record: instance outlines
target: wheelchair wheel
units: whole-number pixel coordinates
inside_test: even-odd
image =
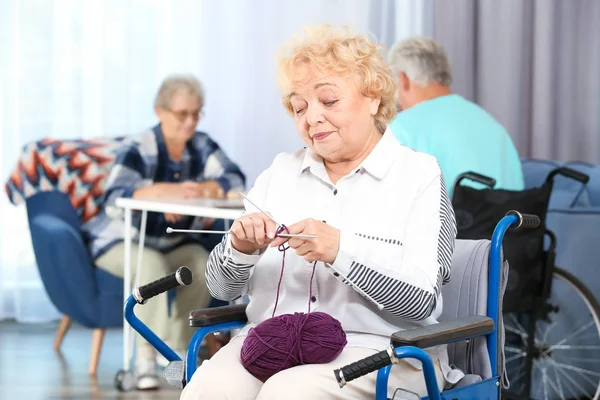
[[[598,301],[582,282],[570,273],[559,268],[554,268],[551,293],[547,303],[538,305],[541,309],[545,308],[542,318],[535,321],[533,345],[528,352],[528,326],[531,319],[527,314],[504,314],[506,338],[505,352],[508,377],[511,386],[506,397],[522,397],[527,386],[527,357],[531,359],[531,367],[529,396],[523,398],[542,399],[600,399],[600,306]]]
[[[134,380],[132,372],[130,371],[119,370],[115,377],[115,386],[119,391],[124,392],[128,392],[134,389]]]

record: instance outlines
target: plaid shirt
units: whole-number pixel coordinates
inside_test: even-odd
[[[160,182],[182,182],[187,180],[198,181],[213,180],[219,183],[225,192],[232,189],[244,190],[245,177],[237,165],[231,161],[219,147],[206,133],[196,132],[193,138],[189,140],[183,153],[181,163],[176,164],[170,160],[160,124],[136,136],[127,137],[117,155],[115,164],[107,180],[100,213],[82,226],[92,258],[96,259],[114,245],[124,240],[124,211],[114,205],[118,197],[131,197],[135,190]],[[175,224],[166,222],[164,214],[149,212],[147,218],[145,245],[163,252],[168,252],[186,243],[201,243],[202,239],[199,235],[179,234],[166,234],[166,227],[171,226],[180,229],[203,229],[205,219],[185,216]],[[141,211],[132,213],[133,239],[137,241],[141,220]]]

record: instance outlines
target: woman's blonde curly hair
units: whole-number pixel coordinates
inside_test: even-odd
[[[360,92],[368,98],[380,98],[380,105],[375,117],[376,125],[380,132],[384,132],[386,125],[395,117],[397,110],[397,89],[389,67],[384,58],[384,47],[376,44],[365,36],[353,32],[347,27],[333,27],[327,24],[316,27],[309,27],[304,29],[304,36],[297,36],[290,40],[283,48],[278,58],[278,78],[282,93],[283,104],[290,114],[294,114],[289,95],[295,68],[299,66],[307,66],[321,73],[332,73],[342,75],[357,75]]]

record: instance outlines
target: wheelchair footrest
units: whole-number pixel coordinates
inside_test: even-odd
[[[421,397],[417,394],[411,391],[406,390],[401,388],[398,388],[394,393],[392,400],[421,400]]]
[[[169,363],[167,367],[163,371],[163,375],[168,384],[177,388],[182,389],[185,385],[185,365],[184,361],[174,361]]]

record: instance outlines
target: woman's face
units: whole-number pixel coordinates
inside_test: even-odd
[[[291,83],[291,88],[289,97],[298,131],[304,142],[315,152],[326,160],[333,162],[351,159],[364,148],[373,132],[377,132],[374,117],[377,112],[380,100],[366,97],[361,94],[357,85],[358,78],[353,76],[346,77],[333,74],[327,74],[316,73],[308,67],[299,67],[295,71],[295,76]]]
[[[168,108],[157,108],[156,112],[161,124],[162,129],[166,139],[179,142],[183,141],[186,142],[193,136],[200,117],[201,110],[200,105],[200,101],[198,97],[186,91],[177,91],[173,97]]]

